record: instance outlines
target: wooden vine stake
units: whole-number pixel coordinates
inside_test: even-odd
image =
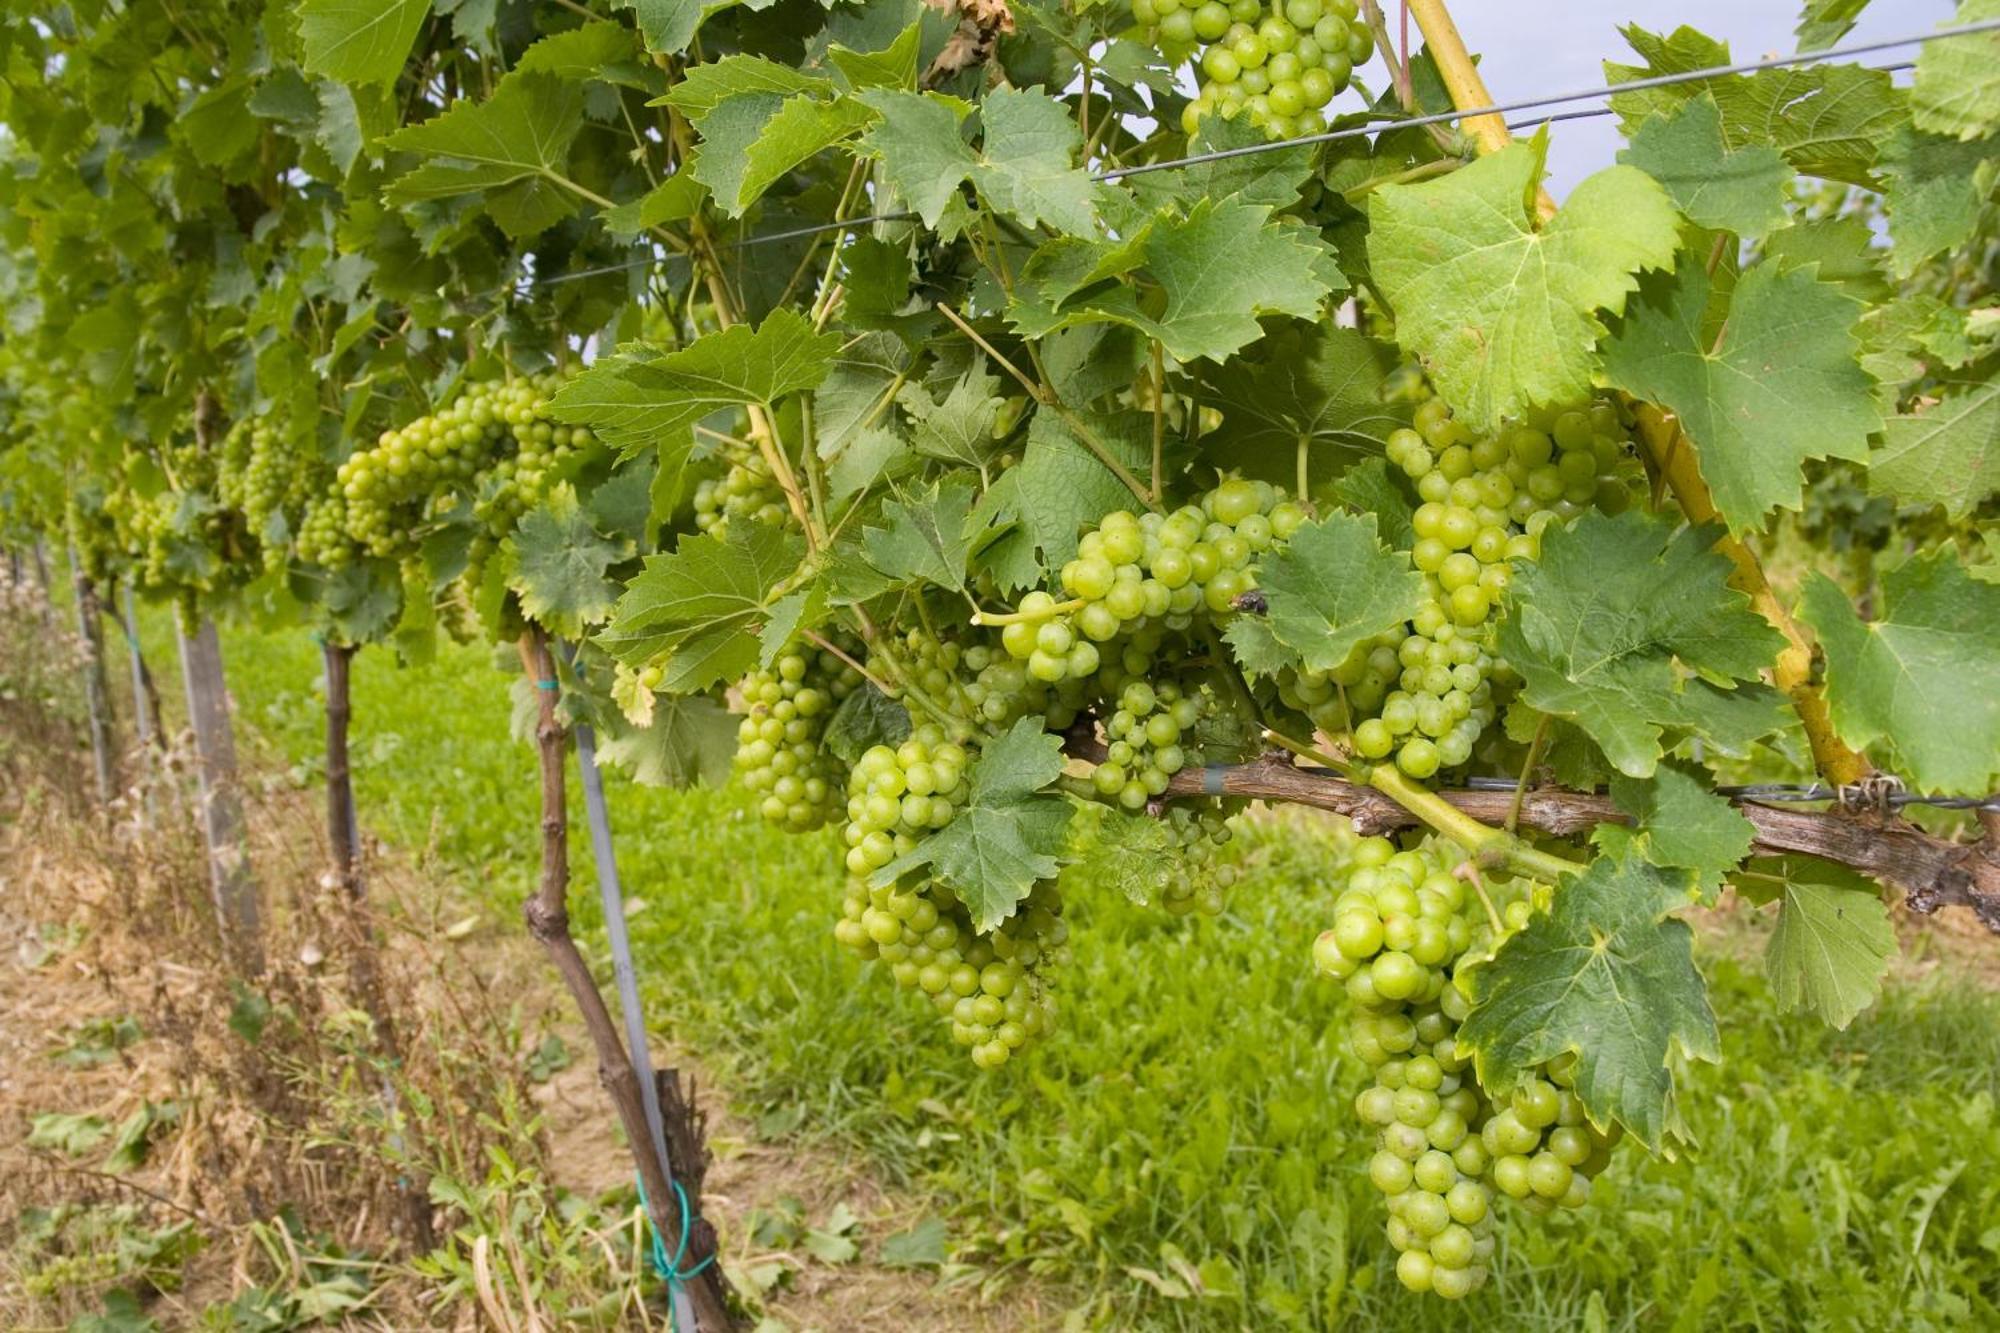
[[[259,976],[264,968],[261,896],[250,865],[232,727],[218,636],[213,621],[205,617],[192,635],[177,614],[176,633],[189,714],[195,743],[199,814],[209,858],[211,886],[226,957],[244,976]]]
[[[121,621],[128,648],[135,730],[135,747],[139,761],[143,819],[149,826],[156,817],[155,766],[154,748],[160,734],[155,687],[140,646],[136,610],[131,585],[127,583],[121,586]]]
[[[326,826],[333,878],[349,911],[343,915],[352,984],[363,1009],[370,1017],[376,1049],[392,1067],[402,1063],[402,1047],[381,975],[378,943],[367,916],[357,812],[353,791],[349,738],[351,722],[351,668],[356,646],[323,639],[322,648],[325,685]],[[425,1191],[406,1178],[398,1181],[397,1191],[408,1236],[417,1248],[427,1251],[435,1242],[430,1202]],[[383,1103],[392,1121],[398,1118],[400,1100],[392,1074],[383,1072]],[[401,1134],[391,1131],[391,1145],[401,1147]]]
[[[529,680],[537,685],[538,713],[536,737],[541,789],[541,874],[537,891],[523,907],[527,929],[546,951],[581,1014],[598,1062],[599,1081],[609,1096],[631,1147],[652,1224],[669,1254],[679,1254],[682,1272],[701,1266],[699,1275],[672,1286],[676,1299],[684,1295],[692,1317],[692,1330],[684,1324],[680,1333],[716,1333],[736,1327],[728,1307],[728,1285],[715,1262],[715,1232],[704,1222],[695,1224],[684,1238],[673,1176],[656,1141],[648,1115],[649,1099],[633,1062],[570,930],[566,899],[569,879],[566,768],[570,736],[557,717],[557,690],[539,686],[556,681],[556,668],[546,637],[537,629],[521,640],[520,652]],[[663,1078],[647,1070],[663,1116],[672,1109],[685,1124],[664,1132],[683,1146],[678,1160],[694,1165],[703,1161],[697,1122],[670,1073]],[[691,1219],[700,1217],[699,1170],[684,1173],[680,1180]]]
[[[110,695],[105,667],[100,605],[94,585],[83,568],[74,544],[69,549],[78,632],[84,651],[83,673],[94,774],[100,805],[109,806],[116,789],[113,730]]]

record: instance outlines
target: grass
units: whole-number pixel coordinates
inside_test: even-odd
[[[1065,887],[1076,938],[1060,1033],[995,1077],[976,1075],[926,1008],[843,956],[830,939],[840,891],[832,836],[787,837],[762,826],[735,792],[664,792],[613,782],[611,801],[651,1019],[697,1052],[774,1141],[834,1143],[936,1202],[959,1249],[996,1271],[1038,1274],[1078,1294],[1077,1326],[1131,1328],[1947,1329],[2000,1324],[2000,998],[1964,983],[1899,984],[1843,1034],[1775,1011],[1763,979],[1719,949],[1706,956],[1726,1059],[1690,1070],[1681,1087],[1700,1157],[1671,1163],[1624,1151],[1583,1214],[1506,1222],[1492,1285],[1459,1310],[1396,1289],[1363,1167],[1369,1150],[1348,1109],[1360,1071],[1340,1050],[1339,1010],[1306,961],[1327,904],[1328,825],[1276,820],[1234,844],[1250,874],[1216,921],[1175,922],[1072,882]],[[483,650],[444,648],[435,663],[400,670],[383,649],[361,653],[355,674],[357,788],[364,821],[397,844],[426,849],[490,895],[496,916],[511,918],[534,872],[533,754],[509,736],[509,687]],[[303,635],[227,634],[228,667],[244,720],[309,776],[320,741],[317,653]],[[594,922],[594,894],[573,894],[581,926]]]

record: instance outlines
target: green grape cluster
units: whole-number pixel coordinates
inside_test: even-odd
[[[300,523],[325,475],[316,451],[305,447],[269,417],[239,422],[224,440],[217,480],[218,499],[242,513],[246,528],[260,540],[266,569],[282,569],[287,556],[283,529],[274,530],[274,521],[282,518],[287,526]]]
[[[1030,676],[1024,665],[997,644],[975,643],[966,647],[960,660],[969,677],[962,682],[963,695],[971,711],[966,721],[999,731],[1024,716],[1041,716],[1048,730],[1064,732],[1088,704],[1087,678],[1067,676],[1053,683]]]
[[[1221,800],[1198,803],[1182,801],[1170,806],[1162,815],[1163,823],[1178,845],[1162,889],[1162,905],[1170,915],[1183,916],[1196,911],[1211,918],[1220,914],[1238,877],[1236,866],[1216,863],[1216,851],[1233,837],[1228,820],[1230,814]]]
[[[540,502],[568,456],[594,443],[589,430],[555,424],[547,415],[547,401],[559,380],[554,374],[474,384],[444,409],[382,434],[371,448],[356,451],[336,469],[333,495],[339,498],[344,542],[315,539],[311,546],[320,563],[337,568],[363,553],[379,557],[400,557],[415,548],[419,526],[457,504],[461,495],[473,497],[473,516],[489,539],[503,537],[522,514]],[[335,512],[332,506],[321,504],[322,515]]]
[[[1060,581],[1066,601],[1040,589],[1026,594],[1012,614],[982,619],[1002,626],[1001,645],[1034,679],[1050,682],[1095,674],[1104,660],[1100,645],[1154,622],[1170,630],[1186,630],[1200,617],[1220,618],[1232,613],[1237,598],[1255,587],[1254,561],[1258,555],[1290,537],[1307,517],[1303,509],[1263,482],[1231,478],[1171,515],[1113,511],[1080,539],[1077,556],[1061,568]]]
[[[1397,1275],[1406,1287],[1458,1300],[1484,1285],[1492,1247],[1492,1203],[1496,1189],[1536,1212],[1582,1207],[1617,1138],[1593,1128],[1573,1091],[1575,1056],[1549,1064],[1496,1100],[1479,1085],[1469,1060],[1459,1055],[1456,1034],[1470,1007],[1461,983],[1464,973],[1547,905],[1548,887],[1512,882],[1489,883],[1476,897],[1451,870],[1462,857],[1451,844],[1432,838],[1401,852],[1384,838],[1366,838],[1354,845],[1334,908],[1334,925],[1314,942],[1314,963],[1321,972],[1342,981],[1354,1009],[1348,1032],[1354,1053],[1373,1070],[1374,1082],[1355,1099],[1356,1114],[1378,1134],[1367,1174],[1388,1201],[1387,1237],[1398,1252]]]
[[[1132,813],[1144,809],[1148,801],[1163,794],[1171,778],[1189,763],[1184,741],[1214,702],[1204,688],[1186,692],[1171,678],[1154,683],[1137,677],[1126,682],[1115,696],[1115,709],[1102,721],[1107,743],[1106,758],[1094,768],[1090,780],[1099,794]]]
[[[1197,95],[1182,112],[1182,128],[1193,135],[1204,117],[1246,115],[1274,141],[1315,133],[1326,127],[1325,108],[1351,83],[1353,71],[1374,53],[1374,39],[1359,17],[1357,0],[1272,0],[1268,6],[1258,0],[1132,0],[1132,17],[1170,51],[1196,51],[1202,78]]]
[[[948,824],[970,797],[966,779],[970,758],[965,748],[949,740],[940,726],[928,724],[915,728],[909,739],[896,747],[877,745],[864,753],[850,775],[847,791],[845,838],[847,873],[863,881],[887,864],[913,850],[918,839]]]
[[[1466,763],[1500,708],[1496,690],[1512,683],[1511,671],[1494,650],[1493,620],[1517,560],[1534,560],[1546,525],[1569,520],[1593,505],[1615,513],[1631,498],[1620,468],[1628,453],[1629,432],[1617,408],[1607,401],[1558,412],[1541,412],[1490,435],[1474,436],[1437,397],[1419,403],[1412,426],[1394,431],[1386,444],[1390,461],[1415,482],[1421,501],[1413,516],[1412,564],[1425,576],[1427,597],[1408,624],[1358,645],[1344,662],[1325,673],[1299,673],[1284,684],[1285,701],[1331,732],[1351,727],[1354,749],[1365,759],[1390,757],[1411,777],[1422,779]]]
[[[1059,1010],[1050,977],[1068,961],[1068,934],[1059,893],[1051,881],[1039,882],[1010,918],[984,937],[977,934],[964,908],[941,884],[871,888],[851,880],[835,938],[859,956],[885,961],[897,986],[922,992],[949,1023],[954,1042],[967,1048],[976,1067],[995,1069],[1029,1041],[1052,1029]]]
[[[704,479],[697,484],[694,496],[694,519],[698,531],[721,538],[725,537],[732,519],[774,526],[786,521],[788,514],[782,490],[762,455],[751,449],[733,457],[724,477]]]
[[[782,654],[770,669],[755,670],[740,683],[738,691],[745,714],[739,726],[734,768],[747,787],[760,795],[759,809],[764,818],[794,832],[819,828],[838,811],[845,777],[838,757],[823,748],[821,741],[834,709],[862,683],[859,672],[832,652],[799,646]],[[650,680],[642,673],[640,683],[650,689],[660,683],[657,673]]]

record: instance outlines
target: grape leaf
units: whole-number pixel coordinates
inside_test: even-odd
[[[875,332],[850,341],[831,358],[826,376],[813,393],[814,419],[820,457],[831,459],[839,454],[856,432],[886,414],[891,395],[904,383],[915,359],[902,340],[887,332]]]
[[[1757,265],[1738,280],[1730,297],[1726,322],[1719,341],[1703,336],[1714,285],[1700,259],[1689,256],[1674,275],[1648,281],[1605,350],[1605,373],[1614,386],[1674,410],[1700,452],[1701,468],[1717,509],[1735,533],[1757,530],[1773,507],[1800,508],[1805,460],[1830,457],[1865,459],[1869,435],[1881,427],[1871,381],[1856,361],[1858,343],[1853,330],[1861,305],[1817,277],[1813,267],[1785,271],[1773,264]]]
[[[1692,98],[1711,96],[1720,110],[1724,142],[1730,150],[1763,145],[1778,150],[1799,174],[1874,188],[1872,172],[1882,145],[1907,118],[1907,100],[1885,71],[1849,64],[1828,64],[1708,78],[1620,94],[1610,100],[1629,138],[1648,115],[1667,113]],[[1605,62],[1607,81],[1622,82],[1731,64],[1728,47],[1684,26],[1665,38],[1633,26],[1621,30],[1646,64],[1642,67]]]
[[[583,123],[583,92],[581,86],[545,73],[510,74],[483,103],[463,98],[433,119],[401,129],[388,138],[387,147],[435,159],[408,172],[390,184],[387,193],[392,202],[412,202],[486,191],[485,207],[510,237],[537,233],[573,212],[577,197],[569,191],[564,175],[569,149]]]
[[[1241,202],[1201,200],[1183,217],[1159,215],[1144,238],[1143,265],[1127,240],[1106,244],[1120,274],[1140,274],[1157,293],[1157,303],[1141,299],[1138,288],[1124,283],[1086,288],[1056,307],[1016,299],[1008,310],[1009,321],[1026,336],[1041,337],[1062,328],[1102,321],[1124,323],[1159,341],[1168,354],[1185,363],[1204,358],[1220,360],[1261,337],[1260,316],[1287,314],[1305,317],[1317,315],[1320,300],[1334,289],[1340,278],[1321,242],[1301,227],[1270,225],[1268,207]]]
[[[730,98],[701,120],[702,148],[689,172],[707,188],[727,216],[738,216],[788,172],[821,151],[841,142],[872,120],[870,109],[843,97],[825,101],[806,93],[782,99],[766,94],[751,94]]]
[[[1746,236],[1759,236],[1784,222],[1786,198],[1794,173],[1782,155],[1771,146],[1758,144],[1731,151],[1724,143],[1720,114],[1712,95],[1692,98],[1667,116],[1646,119],[1627,147],[1619,152],[1618,160],[1645,171],[1663,186],[1681,212],[1702,227],[1731,231]]]
[[[721,786],[730,779],[739,723],[715,700],[701,696],[656,699],[647,726],[614,726],[598,734],[596,754],[601,763],[625,769],[631,780],[642,785],[683,788],[697,784]]]
[[[826,749],[849,765],[858,763],[867,750],[878,744],[899,745],[911,735],[913,729],[908,712],[902,704],[890,698],[869,682],[863,682],[831,713],[823,739]]]
[[[990,206],[1029,228],[1047,225],[1061,232],[1089,235],[1098,230],[1093,198],[1095,186],[1074,161],[1083,144],[1080,129],[1068,110],[1037,87],[1024,90],[1002,87],[987,95],[979,108],[983,130],[981,163],[974,175],[975,185]]]
[[[833,85],[827,78],[754,55],[732,54],[716,60],[689,64],[682,79],[660,101],[682,112],[700,130],[710,115],[727,102],[740,97],[759,96],[770,98],[773,105],[797,94],[830,93]]]
[[[1799,52],[1823,50],[1835,44],[1851,30],[1870,0],[1807,0],[1795,30]]]
[[[760,641],[755,629],[766,617],[774,588],[797,569],[804,547],[803,538],[777,527],[754,523],[734,525],[726,542],[711,535],[683,537],[672,554],[649,557],[619,598],[610,628],[596,637],[596,642],[626,664],[640,667],[662,652],[670,653],[663,688],[672,693],[695,693],[742,674],[759,659]]]
[[[1373,451],[1394,429],[1407,423],[1407,415],[1382,401],[1382,387],[1395,365],[1394,349],[1358,331],[1325,324],[1288,325],[1257,342],[1250,356],[1237,356],[1220,365],[1199,362],[1193,369],[1203,405],[1216,407],[1224,416],[1219,428],[1202,437],[1202,446],[1218,463],[1279,484],[1292,485],[1297,473],[1297,453],[1302,444],[1307,449],[1309,476],[1326,481],[1361,451]]]
[[[1893,416],[1885,423],[1880,446],[1871,457],[1868,480],[1870,492],[1893,495],[1909,502],[1942,504],[1949,519],[1962,520],[2000,488],[2000,362],[1993,361],[1966,373],[1940,376],[1934,383],[1941,396],[1921,410]]]
[[[1374,514],[1388,544],[1397,550],[1408,550],[1416,540],[1413,523],[1414,507],[1405,492],[1397,483],[1385,458],[1373,457],[1346,469],[1333,485],[1333,495],[1347,509],[1358,514]]]
[[[662,473],[681,470],[687,459],[693,424],[718,409],[751,404],[770,406],[783,396],[815,387],[825,378],[841,336],[816,333],[805,316],[782,308],[771,313],[757,329],[742,324],[702,337],[683,349],[658,356],[632,351],[599,361],[568,381],[551,400],[550,410],[560,421],[588,425],[628,457],[654,444],[660,448]]]
[[[1704,981],[1692,958],[1692,933],[1687,924],[1668,915],[1691,901],[1688,875],[1630,858],[1598,857],[1583,874],[1557,887],[1551,907],[1506,941],[1492,960],[1471,971],[1474,1006],[1457,1033],[1460,1047],[1471,1051],[1482,1088],[1502,1096],[1543,1062],[1572,1051],[1577,1056],[1574,1089],[1594,1125],[1618,1123],[1649,1150],[1660,1151],[1669,1137],[1685,1139],[1669,1067],[1676,1051],[1689,1058],[1719,1060],[1718,1036]]]
[[[1115,508],[1137,504],[1130,490],[1078,439],[1070,426],[1053,411],[1037,411],[1029,423],[1027,447],[1019,464],[1003,472],[981,500],[974,516],[994,535],[980,546],[976,563],[991,572],[1005,593],[1037,585],[1075,556],[1081,530]],[[1150,425],[1137,413],[1083,417],[1106,449],[1128,469],[1146,467]]]
[[[1184,855],[1179,842],[1164,820],[1097,806],[1100,812],[1090,845],[1071,873],[1089,885],[1093,894],[1116,893],[1135,905],[1147,905]]]
[[[960,127],[971,108],[967,103],[935,94],[871,89],[858,94],[859,100],[881,116],[881,123],[860,138],[860,151],[878,160],[885,181],[919,216],[927,228],[936,229],[959,188],[979,166],[979,160],[963,139]]]
[[[1284,549],[1264,556],[1257,579],[1268,604],[1267,622],[1275,639],[1292,650],[1304,667],[1324,671],[1339,665],[1359,643],[1409,620],[1421,607],[1425,598],[1425,580],[1404,555],[1381,545],[1374,516],[1335,511],[1301,526]]]
[[[1632,816],[1642,836],[1636,848],[1652,864],[1693,870],[1697,886],[1706,896],[1719,888],[1727,871],[1739,864],[1751,849],[1756,829],[1726,798],[1716,793],[1707,780],[1682,761],[1662,761],[1650,778],[1638,779],[1620,773],[1612,778],[1609,792],[1620,809]]]
[[[1768,732],[1782,724],[1781,696],[1752,681],[1773,662],[1784,640],[1727,582],[1733,566],[1709,547],[1720,534],[1713,527],[1676,530],[1669,521],[1630,510],[1616,517],[1587,512],[1568,528],[1552,527],[1545,533],[1540,560],[1517,565],[1508,615],[1499,628],[1501,652],[1524,678],[1523,699],[1536,709],[1576,723],[1599,744],[1615,768],[1633,778],[1651,777],[1662,754],[1661,736],[1668,727],[1703,733],[1716,725],[1735,738],[1752,726]],[[1750,710],[1755,721],[1746,725],[1731,705]]]
[[[998,381],[987,373],[983,356],[976,359],[952,385],[942,400],[936,399],[920,384],[906,384],[897,399],[912,421],[911,442],[919,453],[944,461],[979,468],[998,447],[992,429],[1004,400],[994,393]]]
[[[1920,50],[1910,94],[1911,114],[1918,129],[1961,139],[1979,138],[2000,128],[2000,30],[1930,41]],[[1963,0],[1950,24],[1963,25],[2000,17],[2000,0]]]
[[[401,73],[412,44],[430,10],[430,0],[301,0],[297,10],[304,71],[357,85],[390,83]]]
[[[610,566],[632,555],[631,543],[608,540],[597,533],[571,485],[565,481],[554,486],[543,503],[520,519],[513,540],[517,552],[510,585],[519,597],[523,615],[564,639],[581,638],[587,625],[603,619],[617,603],[617,585],[606,576]]]
[[[1766,950],[1766,969],[1774,996],[1782,1010],[1813,1012],[1837,1029],[1845,1029],[1855,1016],[1875,1001],[1890,960],[1897,951],[1896,934],[1878,890],[1869,881],[1837,864],[1801,858],[1783,862],[1777,921]]]
[[[970,547],[971,513],[976,486],[972,480],[956,473],[934,483],[928,492],[908,500],[897,499],[884,502],[881,512],[887,526],[864,528],[863,542],[870,564],[884,576],[898,583],[925,581],[953,591],[963,590]]]
[[[1492,426],[1535,405],[1577,402],[1591,391],[1598,342],[1605,332],[1598,312],[1617,313],[1636,286],[1640,270],[1668,267],[1678,244],[1678,219],[1664,189],[1640,169],[1614,166],[1584,179],[1550,221],[1537,228],[1527,205],[1543,173],[1545,138],[1531,144],[1516,144],[1432,182],[1380,187],[1369,200],[1368,260],[1379,287],[1395,313],[1398,342],[1424,362],[1441,395],[1474,425]]]
[[[827,54],[828,61],[845,81],[850,90],[873,87],[903,88],[915,84],[918,72],[917,62],[922,40],[922,24],[913,22],[902,30],[893,41],[882,47],[868,50],[854,50],[838,43],[830,45]]]
[[[1072,809],[1065,797],[1041,792],[1061,774],[1064,763],[1061,738],[1044,730],[1041,717],[1020,719],[1007,733],[985,743],[970,773],[969,803],[943,828],[921,841],[913,851],[878,870],[869,882],[880,888],[925,865],[961,900],[979,933],[989,932],[1007,918],[1038,882],[1056,874]]]
[[[614,0],[614,8],[632,10],[648,50],[664,55],[678,55],[688,47],[703,21],[712,14],[735,7],[744,0]]]
[[[1980,212],[2000,171],[2000,135],[1963,142],[1904,129],[1891,140],[1881,167],[1887,186],[1885,204],[1892,243],[1891,262],[1898,277],[1909,277],[1929,257],[1968,242],[1976,232]]]
[[[1877,620],[1862,622],[1838,584],[1817,573],[1806,584],[1798,614],[1815,628],[1826,660],[1825,690],[1835,730],[1851,746],[1883,745],[1895,770],[1922,790],[1980,796],[2000,785],[2000,586],[1973,580],[1950,549],[1914,557],[1881,577]]]

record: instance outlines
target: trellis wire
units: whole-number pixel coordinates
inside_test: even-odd
[[[1784,67],[1818,63],[1838,58],[2000,30],[2000,17],[1909,35],[1722,66],[1715,66],[1508,102],[1334,129],[1312,135],[1223,149],[1091,174],[1092,182],[1105,183],[1149,173],[1426,126],[1487,115],[1508,113]],[[919,216],[907,210],[866,215],[744,238],[721,246],[728,250],[745,249],[886,222],[911,221]],[[650,257],[537,280],[533,285],[544,286],[648,266],[659,261]],[[1612,107],[1566,112],[1509,123],[1509,130],[1614,114]],[[1903,61],[1873,68],[1883,73],[1911,68],[1913,62]]]
[[[1717,795],[1761,802],[1784,803],[1841,802],[1853,794],[1856,788],[1842,789],[1816,783],[1807,785],[1787,784],[1757,784],[1720,786],[1713,789]],[[1952,797],[1900,790],[1891,790],[1878,795],[1869,793],[1861,803],[1896,808],[1915,805],[1942,809],[2000,811],[2000,793],[1979,797]],[[1519,784],[1512,778],[1472,777],[1465,780],[1465,789],[1487,791],[1513,791]]]

